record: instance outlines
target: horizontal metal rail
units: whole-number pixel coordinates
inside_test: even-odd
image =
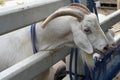
[[[35,76],[44,71],[56,63],[60,60],[65,58],[68,54],[69,52],[70,54],[70,48],[66,47],[61,48],[63,49],[58,49],[54,51],[51,52],[47,51],[43,51],[39,52],[36,54],[32,56],[31,56],[24,60],[16,64],[0,73],[0,80],[30,80]]]
[[[101,27],[105,33],[108,29],[109,29],[115,24],[120,21],[120,9],[116,11],[107,16],[106,16],[105,20],[101,21],[100,25],[101,23]]]
[[[17,29],[24,27],[28,25],[39,21],[44,19],[49,15],[55,11],[57,9],[61,7],[69,4],[70,2],[70,0],[37,0],[29,4],[18,5],[16,6],[2,8],[2,10],[0,7],[0,35],[4,34]]]
[[[0,9],[0,35],[4,34],[17,29],[21,28],[36,22],[40,21],[44,19],[49,15],[54,12],[54,11],[60,7],[64,6],[70,3],[70,0],[49,0],[51,1],[45,0],[38,0],[38,1],[28,4],[27,4],[16,6],[5,8]],[[106,20],[102,21],[101,24],[102,29],[105,31],[117,22],[120,21],[120,17],[119,19],[120,14],[120,10],[116,11],[116,12],[112,14],[107,16]]]

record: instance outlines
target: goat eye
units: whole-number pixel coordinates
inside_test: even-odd
[[[90,32],[92,31],[88,28],[84,29],[84,32],[88,34],[92,33]]]

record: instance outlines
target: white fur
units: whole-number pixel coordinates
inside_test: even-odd
[[[65,45],[70,45],[75,46],[75,44],[82,50],[90,54],[93,53],[93,48],[97,49],[98,50],[103,51],[103,49],[108,43],[108,42],[103,32],[100,27],[96,17],[95,15],[91,13],[92,14],[87,15],[87,14],[84,15],[84,19],[80,22],[74,17],[70,16],[63,16],[56,18],[48,23],[45,29],[42,29],[41,27],[41,23],[37,23],[36,28],[36,32],[37,42],[36,42],[38,50],[40,51],[43,50],[50,50],[54,49],[58,47],[61,47]],[[9,67],[22,60],[31,55],[33,55],[32,46],[30,35],[30,26],[24,28],[23,29],[17,30],[13,32],[0,36],[0,57],[0,71],[1,71]],[[90,34],[86,34],[84,31],[85,28],[87,28],[89,27],[92,33]],[[48,80],[44,78],[40,80]]]

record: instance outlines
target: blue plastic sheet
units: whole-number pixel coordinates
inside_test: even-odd
[[[96,61],[96,65],[93,71],[92,69],[87,71],[89,71],[89,76],[85,76],[91,78],[93,80],[112,80],[116,75],[119,71],[120,69],[120,44],[117,48],[111,51],[106,55],[104,57],[102,60],[103,61],[97,62]],[[87,67],[85,68],[87,69]]]

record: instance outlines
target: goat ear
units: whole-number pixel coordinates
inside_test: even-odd
[[[89,54],[92,54],[93,52],[93,48],[86,35],[80,28],[79,26],[81,26],[79,22],[78,24],[76,23],[73,24],[72,22],[71,26],[73,34],[74,41],[77,46],[82,50]]]

